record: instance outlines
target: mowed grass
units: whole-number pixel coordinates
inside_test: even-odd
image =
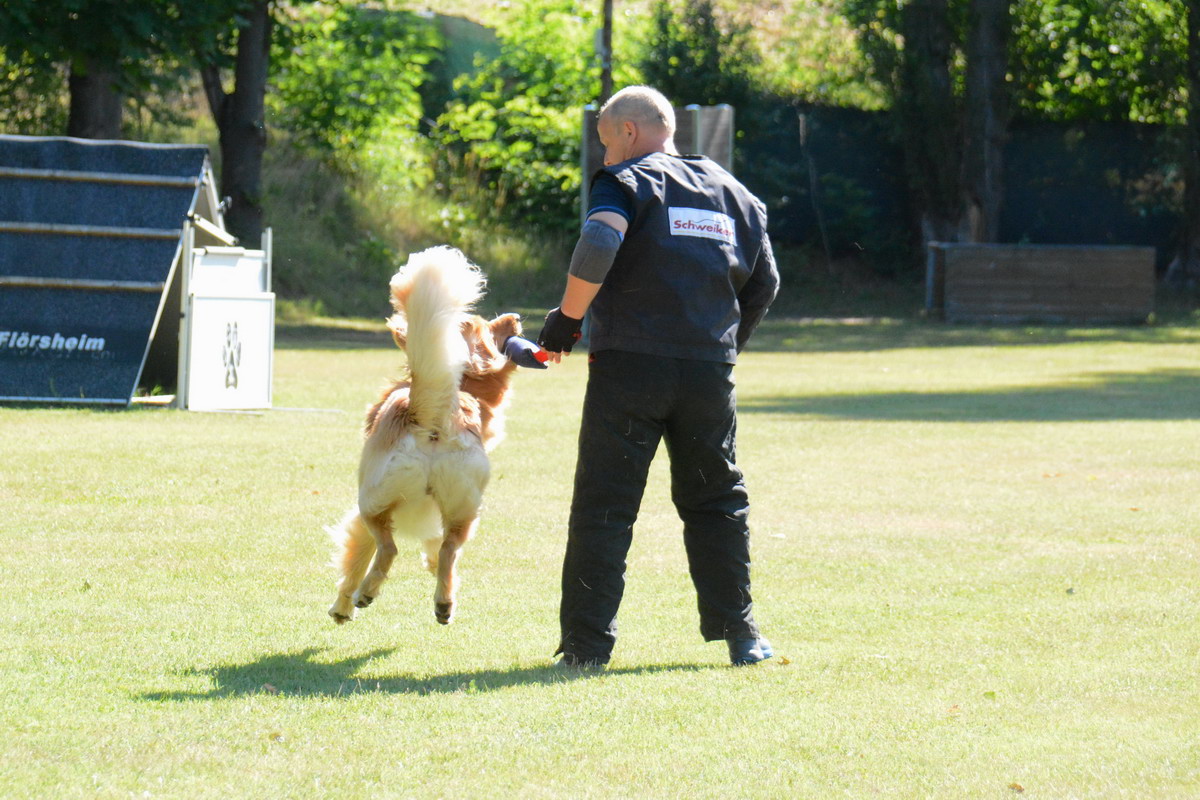
[[[581,355],[548,372],[518,374],[505,443],[497,450],[482,530],[463,554],[459,618],[447,628],[433,621],[431,576],[420,570],[415,549],[402,553],[378,602],[341,628],[324,614],[334,595],[326,527],[353,503],[361,410],[402,361],[384,336],[351,330],[281,329],[276,360],[276,409],[258,416],[161,411],[0,408],[0,730],[0,795],[6,798],[609,797],[1196,797],[1200,795],[1200,332],[1195,326],[1107,329],[960,328],[884,321],[854,325],[771,321],[739,367],[739,456],[751,490],[756,613],[778,656],[755,668],[728,668],[723,645],[701,643],[678,525],[668,499],[665,452],[655,466],[630,555],[620,640],[609,672],[572,679],[549,667],[557,638],[558,585],[586,365]]]

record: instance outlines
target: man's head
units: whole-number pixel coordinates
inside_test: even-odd
[[[644,86],[631,86],[623,89],[612,96],[600,110],[597,129],[601,142],[605,147],[604,164],[608,166],[653,152],[674,152],[675,117],[670,102],[657,90]]]

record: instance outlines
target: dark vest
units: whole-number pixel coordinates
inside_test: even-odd
[[[633,203],[634,214],[613,265],[590,308],[589,351],[611,349],[671,357],[732,363],[736,362],[736,338],[740,317],[737,294],[747,281],[766,238],[766,212],[762,203],[724,169],[706,157],[654,153],[603,169],[617,179]]]

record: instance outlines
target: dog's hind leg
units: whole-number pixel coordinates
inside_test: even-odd
[[[438,622],[444,625],[452,621],[455,607],[457,588],[457,576],[456,563],[460,549],[474,532],[479,518],[475,517],[464,523],[446,523],[445,533],[440,546],[437,559],[437,585],[434,596],[435,606],[435,616]]]
[[[338,568],[342,575],[337,585],[338,596],[328,613],[339,625],[353,619],[354,613],[353,593],[362,581],[376,550],[375,541],[358,512],[353,510],[343,521],[339,527],[329,530],[339,548],[334,557],[334,566]]]
[[[386,579],[398,549],[395,543],[392,532],[392,514],[390,508],[381,513],[365,516],[364,520],[375,541],[375,554],[370,569],[354,594],[353,599],[354,605],[359,608],[364,608],[371,604],[378,595],[382,584]]]
[[[422,555],[422,564],[424,568],[434,575],[438,575],[439,554],[442,541],[441,538],[429,538],[422,541],[423,552]]]

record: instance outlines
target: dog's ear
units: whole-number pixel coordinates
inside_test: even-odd
[[[521,335],[523,329],[520,320],[520,315],[513,313],[509,313],[495,317],[488,325],[497,349],[500,350],[509,337]]]
[[[494,337],[490,324],[480,317],[472,315],[463,321],[462,334],[467,344],[470,355],[467,365],[468,373],[480,376],[496,371],[506,361]]]
[[[407,321],[405,316],[401,314],[395,314],[387,321],[387,326],[392,333],[394,341],[399,348],[405,349],[407,341]]]

